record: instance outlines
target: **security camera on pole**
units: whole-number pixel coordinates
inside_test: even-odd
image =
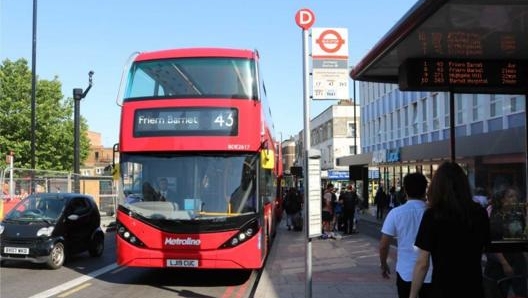
[[[79,155],[80,147],[80,102],[88,93],[92,86],[92,77],[95,71],[89,71],[88,75],[89,77],[89,84],[87,88],[84,92],[82,88],[73,88],[74,108],[74,169],[74,192],[80,192],[80,184],[79,180],[80,172],[80,159]]]

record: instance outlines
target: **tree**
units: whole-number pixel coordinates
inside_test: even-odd
[[[35,147],[35,165],[36,169],[63,171],[73,171],[74,130],[73,115],[73,98],[65,99],[61,91],[61,83],[56,76],[52,81],[37,79],[35,100],[36,104]],[[15,156],[14,167],[19,168],[31,168],[31,84],[32,76],[26,59],[20,59],[14,62],[7,59],[0,66],[0,167],[5,166],[5,155],[12,151]],[[80,122],[80,150],[79,154],[81,162],[88,156],[89,148],[89,140],[87,134],[88,127],[85,119],[81,117]]]

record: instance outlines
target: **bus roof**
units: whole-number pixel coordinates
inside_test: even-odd
[[[185,58],[194,57],[232,57],[254,59],[258,59],[258,54],[256,50],[255,51],[246,49],[224,48],[202,47],[198,47],[194,48],[183,48],[162,50],[156,51],[142,52],[136,57],[135,61],[154,60],[159,59],[170,58],[187,57]]]

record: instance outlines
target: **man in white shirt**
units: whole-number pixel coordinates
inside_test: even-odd
[[[396,284],[399,298],[409,298],[414,266],[418,255],[414,245],[416,235],[424,212],[427,207],[425,199],[427,184],[427,180],[423,174],[419,173],[409,173],[404,177],[403,182],[404,189],[407,195],[407,203],[392,209],[388,213],[381,229],[382,235],[380,240],[379,253],[381,265],[382,276],[385,278],[390,278],[390,270],[387,260],[389,254],[390,244],[393,238],[397,239]],[[420,290],[419,297],[424,298],[430,297],[430,287],[432,271],[432,267],[430,267],[425,279],[424,284]]]

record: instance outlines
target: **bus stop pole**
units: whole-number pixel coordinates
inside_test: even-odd
[[[304,146],[304,181],[303,185],[304,191],[303,190],[304,202],[304,225],[306,233],[305,241],[306,247],[306,274],[305,297],[310,298],[312,297],[312,246],[311,239],[308,232],[309,218],[309,196],[308,179],[309,175],[308,164],[308,160],[310,152],[310,139],[309,94],[308,90],[309,82],[309,64],[308,66],[309,57],[308,50],[309,30],[303,30],[303,82],[304,104],[303,102],[304,118],[303,140]]]

